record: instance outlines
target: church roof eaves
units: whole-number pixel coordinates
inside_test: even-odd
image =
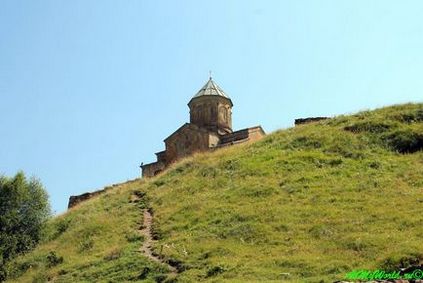
[[[211,76],[208,81],[206,83],[192,98],[188,104],[190,104],[193,99],[199,98],[205,96],[215,96],[225,98],[229,100],[232,104],[230,97],[217,85],[217,83],[213,80]]]

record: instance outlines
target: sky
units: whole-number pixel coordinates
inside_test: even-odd
[[[65,212],[69,196],[100,189],[108,185],[140,177],[139,163],[154,162],[154,153],[164,149],[163,140],[189,119],[188,101],[207,82],[210,69],[215,81],[233,100],[233,129],[239,129],[261,124],[267,133],[292,126],[295,118],[314,116],[333,116],[407,102],[423,102],[423,1],[353,0],[247,1],[243,0],[193,1],[132,0],[118,1],[97,0],[49,1],[0,0],[0,174],[12,176],[20,170],[41,180],[49,194],[53,210],[57,213]]]

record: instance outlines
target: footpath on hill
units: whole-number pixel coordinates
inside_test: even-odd
[[[140,250],[146,257],[153,261],[157,262],[166,266],[170,270],[169,275],[173,278],[177,276],[178,270],[175,266],[173,266],[168,262],[160,255],[155,253],[152,249],[153,241],[154,243],[152,230],[153,216],[152,212],[146,207],[143,211],[143,218],[142,223],[144,224],[140,227],[139,232],[144,238],[144,240]],[[134,194],[134,201],[140,201],[143,195]]]

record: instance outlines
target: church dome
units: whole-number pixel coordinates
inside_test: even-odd
[[[210,77],[206,84],[204,85],[190,101],[188,105],[190,109],[190,122],[200,127],[202,127],[214,132],[221,134],[221,135],[232,132],[232,114],[231,109],[233,105],[231,100],[225,92],[215,83],[211,77]]]
[[[206,84],[201,88],[193,98],[196,98],[201,96],[212,95],[224,97],[228,99],[230,99],[224,91],[215,83],[211,77],[210,77]]]

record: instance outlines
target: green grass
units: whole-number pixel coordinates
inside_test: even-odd
[[[19,258],[14,265],[16,282],[42,282],[43,278],[51,278],[59,282],[95,282],[138,281],[145,277],[151,282],[159,281],[166,272],[165,267],[150,262],[137,251],[143,242],[135,233],[141,222],[141,204],[130,203],[130,196],[135,191],[147,192],[147,204],[154,212],[154,231],[158,241],[154,248],[166,258],[180,263],[184,271],[178,275],[178,282],[318,282],[330,282],[344,278],[346,273],[355,269],[392,269],[423,260],[423,104],[408,104],[368,111],[278,131],[255,143],[225,148],[212,153],[199,154],[178,163],[162,174],[152,179],[123,184],[51,221],[49,238],[33,252]],[[57,258],[63,257],[63,263],[48,264],[57,260],[46,259],[52,250]]]
[[[88,201],[55,218],[49,223],[44,242],[32,252],[17,259],[11,266],[11,282],[46,282],[51,280],[55,282],[114,282],[137,281],[145,279],[149,282],[156,282],[156,278],[163,277],[167,272],[166,268],[149,261],[138,251],[142,244],[143,239],[137,231],[142,223],[141,209],[144,204],[131,201],[133,193],[144,182],[140,182],[122,184],[118,188],[109,190],[103,195]]]

